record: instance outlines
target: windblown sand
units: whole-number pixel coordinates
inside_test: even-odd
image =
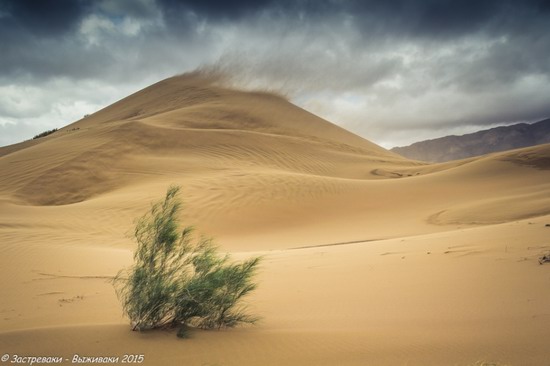
[[[492,362],[501,365],[550,365],[550,264],[539,265],[538,258],[550,250],[550,166],[550,144],[433,166],[402,158],[309,113],[272,94],[229,90],[199,76],[187,75],[164,80],[45,138],[0,148],[0,353],[9,355],[60,356],[71,361],[74,356],[119,356],[143,353],[147,365],[470,365]],[[171,331],[132,332],[109,280],[120,269],[131,264],[135,244],[131,238],[134,219],[146,212],[151,202],[160,199],[170,183],[181,185],[184,204],[181,221],[214,238],[221,249],[237,259],[264,255],[257,291],[247,300],[252,311],[263,318],[257,326],[219,331],[193,331],[191,339],[180,340]]]

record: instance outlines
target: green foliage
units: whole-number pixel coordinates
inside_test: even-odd
[[[57,128],[53,128],[55,129],[45,131],[41,133],[34,136],[33,139],[36,139],[47,136],[59,130]]]
[[[257,270],[260,258],[253,258],[240,263],[232,263],[229,256],[220,256],[210,240],[203,237],[195,238],[191,227],[185,227],[181,232],[177,218],[181,205],[177,197],[180,188],[172,186],[168,189],[164,200],[153,205],[150,211],[138,220],[134,232],[137,248],[134,254],[134,265],[128,269],[118,273],[114,280],[114,285],[125,312],[131,320],[134,330],[139,330],[166,327],[181,327],[177,337],[186,337],[188,325],[207,329],[227,327],[233,327],[242,323],[253,323],[258,319],[248,314],[240,301],[257,287],[252,280]]]

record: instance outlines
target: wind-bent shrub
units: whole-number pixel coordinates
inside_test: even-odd
[[[227,327],[233,327],[242,323],[255,323],[257,318],[248,314],[245,307],[241,305],[241,299],[255,289],[256,285],[252,280],[257,270],[260,258],[256,257],[240,263],[230,262],[230,256],[220,256],[210,240],[203,237],[195,238],[191,227],[186,227],[180,231],[177,215],[181,206],[178,197],[179,187],[172,186],[168,190],[163,201],[154,204],[149,212],[138,220],[134,232],[137,248],[134,254],[134,265],[118,273],[113,282],[124,311],[131,321],[134,330],[140,330],[165,327],[182,327],[193,326],[207,329]]]

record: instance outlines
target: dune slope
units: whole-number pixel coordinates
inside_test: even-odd
[[[518,365],[544,365],[546,340],[550,334],[550,265],[539,266],[536,259],[550,248],[550,155],[550,144],[441,164],[428,164],[405,159],[307,112],[276,95],[228,89],[197,73],[167,79],[136,93],[45,138],[0,148],[0,285],[3,295],[0,299],[0,350],[10,354],[58,354],[69,359],[75,354],[99,355],[145,353],[146,364],[303,365],[395,365],[468,365],[483,360]],[[265,255],[258,292],[250,298],[250,306],[265,318],[257,327],[219,332],[198,332],[181,349],[173,334],[162,332],[138,334],[129,331],[109,279],[121,268],[131,263],[134,244],[129,236],[135,218],[145,213],[151,202],[160,198],[170,184],[181,184],[184,210],[180,219],[215,237],[222,250],[241,258],[257,254]]]

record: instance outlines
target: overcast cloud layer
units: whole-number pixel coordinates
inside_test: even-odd
[[[60,0],[54,1],[0,0],[0,146],[25,140],[42,131],[68,124],[160,79],[202,67],[226,71],[235,85],[251,88],[270,89],[287,94],[293,102],[376,143],[389,147],[453,133],[464,133],[498,124],[540,120],[550,115],[550,1],[538,0],[511,1],[313,0],[243,0],[234,2],[158,0]]]

